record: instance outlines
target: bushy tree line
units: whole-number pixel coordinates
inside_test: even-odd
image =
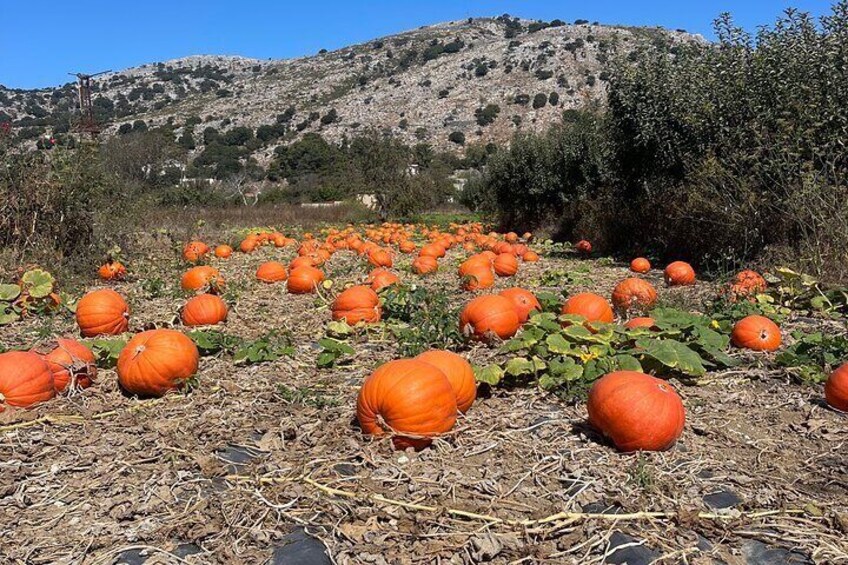
[[[848,148],[848,1],[836,2],[830,15],[817,22],[807,14],[790,10],[773,26],[750,36],[725,15],[716,22],[717,44],[692,44],[676,50],[676,55],[652,46],[612,64],[607,106],[570,114],[563,123],[540,135],[522,136],[490,161],[486,175],[467,192],[468,203],[495,211],[505,227],[528,228],[554,224],[562,238],[591,237],[602,247],[612,251],[654,253],[666,258],[686,258],[708,266],[756,257],[766,252],[804,258],[808,268],[844,277],[848,255]]]

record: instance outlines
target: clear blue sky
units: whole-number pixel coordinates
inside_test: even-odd
[[[771,24],[784,9],[791,6],[819,15],[830,13],[831,0],[724,0],[692,2],[684,0],[503,0],[493,1],[463,0],[383,0],[367,2],[351,0],[308,0],[295,2],[266,0],[147,0],[139,3],[119,0],[0,0],[0,84],[20,89],[59,85],[69,81],[68,71],[92,72],[113,70],[195,54],[226,54],[261,58],[286,58],[316,53],[320,48],[332,49],[437,22],[507,13],[525,18],[551,20],[557,18],[571,22],[577,19],[629,25],[659,25],[670,28],[683,28],[712,38],[711,22],[720,12],[731,11],[740,25],[752,30],[763,24]]]

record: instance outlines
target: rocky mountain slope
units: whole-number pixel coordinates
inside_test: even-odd
[[[221,132],[242,125],[255,131],[262,125],[261,142],[254,152],[261,162],[276,145],[289,142],[307,132],[316,132],[333,141],[368,128],[389,132],[408,143],[426,142],[444,150],[475,142],[505,142],[518,130],[537,130],[559,119],[564,111],[604,97],[607,60],[647,44],[659,44],[672,51],[682,43],[704,40],[683,31],[598,25],[580,20],[571,25],[560,21],[534,22],[504,16],[438,24],[330,52],[289,60],[261,60],[228,56],[195,56],[133,68],[95,77],[93,97],[96,116],[106,134],[170,123],[179,137],[188,124],[198,146],[203,144],[202,130],[211,127]],[[11,122],[16,138],[26,140],[63,133],[74,126],[77,102],[75,82],[54,89],[20,90],[0,88],[0,122]]]

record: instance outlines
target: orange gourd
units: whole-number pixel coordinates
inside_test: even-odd
[[[413,271],[418,274],[421,275],[432,273],[438,271],[438,263],[435,257],[427,255],[427,256],[422,255],[415,259],[411,266]]]
[[[430,350],[419,355],[415,359],[434,366],[440,370],[447,378],[455,393],[457,408],[461,413],[467,412],[476,398],[476,381],[471,364],[463,357],[453,352],[442,350]]]
[[[681,261],[675,261],[667,266],[664,272],[664,277],[667,285],[672,286],[686,286],[694,284],[696,275],[693,268],[688,263]]]
[[[634,272],[643,274],[649,272],[651,268],[651,265],[647,258],[639,257],[632,260],[630,264],[630,270]]]
[[[377,248],[372,250],[368,254],[368,262],[376,267],[392,267],[393,261],[390,253],[384,249]]]
[[[54,386],[57,393],[65,391],[69,386],[71,390],[90,387],[97,375],[96,359],[91,350],[80,342],[72,339],[59,338],[45,348],[49,350],[41,357],[47,362],[53,377]]]
[[[844,412],[848,412],[848,362],[833,371],[826,382],[824,390],[826,402],[835,409]]]
[[[145,397],[160,397],[170,390],[177,390],[183,387],[186,381],[193,377],[198,370],[199,354],[193,341],[179,331],[167,329],[157,329],[139,333],[130,340],[120,354],[117,365],[117,371],[120,384],[127,392]]]
[[[587,292],[577,294],[569,298],[563,306],[561,310],[562,314],[583,316],[588,322],[596,322],[609,323],[613,322],[614,317],[613,312],[608,302],[602,297],[596,294]]]
[[[219,296],[210,294],[201,294],[188,300],[182,309],[181,314],[181,320],[184,325],[193,327],[194,326],[214,325],[226,321],[228,314],[228,306]]]
[[[735,324],[731,334],[731,341],[735,346],[756,351],[775,351],[780,347],[782,340],[780,329],[774,322],[764,316],[754,315],[750,315],[740,320]]]
[[[371,287],[359,285],[351,287],[345,290],[337,296],[332,305],[332,320],[344,320],[350,325],[354,325],[360,322],[375,323],[381,319],[381,308],[378,295]]]
[[[83,336],[90,337],[101,335],[117,335],[127,331],[130,312],[129,307],[121,295],[110,289],[103,289],[89,292],[78,301],[75,314],[76,320]]]
[[[98,275],[101,279],[106,281],[117,280],[122,280],[125,278],[127,271],[124,265],[117,261],[109,261],[102,265],[98,270]]]
[[[383,268],[378,268],[371,271],[366,280],[373,290],[378,291],[386,287],[399,283],[400,279],[396,274]]]
[[[612,294],[612,302],[615,308],[623,312],[626,312],[632,309],[647,310],[654,306],[657,300],[657,293],[654,287],[647,281],[635,277],[626,279],[617,284]]]
[[[256,278],[261,281],[269,284],[284,281],[287,279],[287,272],[284,265],[275,261],[270,261],[260,265],[256,272]]]
[[[494,285],[494,275],[491,266],[479,264],[473,267],[464,274],[462,282],[463,288],[468,291],[472,291],[489,288]]]
[[[525,262],[535,262],[539,261],[539,255],[535,252],[530,250],[525,252],[522,256],[522,260]]]
[[[493,266],[494,270],[497,275],[503,277],[510,277],[516,275],[518,268],[518,262],[515,255],[511,253],[501,253],[494,259]]]
[[[234,250],[229,245],[223,244],[217,246],[214,251],[214,254],[217,258],[226,259],[230,258]]]
[[[542,308],[536,296],[531,292],[525,289],[519,288],[511,288],[500,292],[499,295],[509,299],[513,304],[519,317],[519,322],[523,325],[529,318],[530,312],[534,310],[541,312]]]
[[[520,326],[520,320],[514,304],[510,299],[497,295],[488,295],[475,298],[466,305],[460,315],[460,330],[464,335],[485,341],[490,341],[496,338],[506,339],[513,336],[518,330]]]
[[[586,240],[579,240],[575,245],[575,249],[580,253],[584,255],[588,255],[591,254],[593,248],[591,243]]]
[[[209,253],[210,249],[204,242],[194,240],[188,243],[184,246],[182,255],[186,261],[194,263],[199,261],[205,257]]]
[[[631,329],[641,328],[645,328],[653,330],[656,329],[656,322],[654,318],[648,317],[637,317],[628,321],[625,325],[626,328]]]
[[[316,288],[324,279],[324,273],[317,268],[306,266],[301,266],[292,270],[288,277],[287,286],[288,292],[294,294],[306,294],[315,292]]]
[[[210,266],[198,266],[190,269],[183,274],[181,281],[181,285],[182,289],[187,291],[208,292],[218,292],[225,286],[225,282],[218,270]]]
[[[0,411],[4,410],[6,405],[27,408],[31,407],[38,403],[51,399],[55,394],[53,375],[47,362],[36,353],[20,351],[11,351],[0,354]]]

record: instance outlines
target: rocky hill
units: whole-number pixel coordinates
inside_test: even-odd
[[[266,162],[275,146],[289,142],[308,132],[316,132],[332,142],[368,128],[389,132],[408,143],[426,142],[440,149],[458,149],[465,143],[506,141],[518,130],[538,130],[558,119],[566,109],[576,108],[605,95],[605,62],[645,44],[660,44],[673,52],[681,43],[704,40],[684,31],[599,25],[580,20],[572,24],[560,21],[534,22],[503,16],[443,23],[312,56],[286,60],[261,60],[230,56],[194,56],[110,73],[94,79],[93,101],[97,118],[106,135],[169,123],[179,138],[187,127],[198,149],[204,143],[202,131],[209,127],[221,132],[243,125],[254,131],[259,141],[252,149],[259,162]],[[18,140],[32,140],[69,131],[75,121],[77,99],[75,82],[54,89],[24,90],[0,88],[0,122],[9,121]]]

